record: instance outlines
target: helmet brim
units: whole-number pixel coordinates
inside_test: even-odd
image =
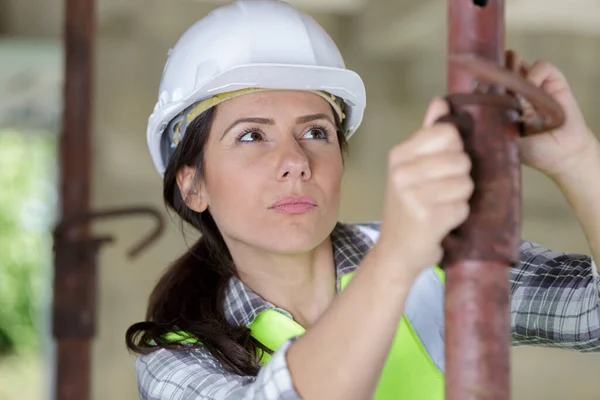
[[[363,81],[357,73],[348,69],[308,65],[270,64],[251,64],[237,66],[216,75],[211,79],[201,84],[185,98],[172,103],[165,107],[155,109],[149,119],[147,134],[148,143],[154,164],[162,177],[166,166],[162,158],[160,149],[161,137],[168,123],[182,111],[196,102],[217,94],[248,88],[260,88],[284,90],[321,90],[343,99],[346,104],[345,110],[346,118],[345,128],[347,139],[353,134],[361,123],[366,105],[366,91]]]

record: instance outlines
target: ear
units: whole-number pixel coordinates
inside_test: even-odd
[[[208,205],[200,189],[200,184],[196,179],[196,167],[184,166],[177,171],[176,178],[177,183],[183,199],[186,204],[190,209],[199,213],[203,212],[207,209]]]

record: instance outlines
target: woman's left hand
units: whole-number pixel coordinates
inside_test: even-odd
[[[581,161],[588,157],[600,157],[599,142],[587,125],[566,79],[563,74],[557,67],[546,61],[537,61],[530,67],[518,58],[517,54],[513,52],[520,70],[523,77],[552,96],[564,109],[566,119],[562,126],[554,130],[525,137],[519,138],[520,156],[522,163],[538,170],[550,177],[554,178],[576,169]],[[534,112],[528,102],[523,103],[525,117]]]

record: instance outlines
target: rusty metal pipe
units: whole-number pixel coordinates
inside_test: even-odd
[[[448,294],[446,298],[446,399],[453,400],[489,400],[508,400],[510,396],[509,352],[510,348],[508,304],[509,281],[506,272],[506,263],[495,261],[466,260],[452,265],[447,276]]]
[[[66,77],[64,91],[63,129],[60,139],[60,212],[62,217],[88,211],[90,203],[90,183],[91,115],[93,44],[95,21],[93,0],[66,0],[66,13],[64,33],[64,41],[66,61],[65,66]],[[87,332],[79,332],[73,333],[61,318],[61,309],[72,307],[73,302],[82,303],[95,310],[95,275],[85,256],[75,252],[66,269],[56,268],[54,290],[54,309],[53,332],[56,342],[56,400],[86,400],[90,398],[90,366],[91,354],[90,341],[93,329],[93,315],[87,315]],[[80,224],[72,227],[65,234],[73,241],[89,241],[89,224]],[[58,266],[60,262],[58,254],[54,263]]]
[[[65,47],[66,59],[63,125],[63,131],[60,138],[60,184],[61,220],[53,231],[55,268],[53,292],[53,334],[57,345],[56,357],[55,400],[89,400],[91,393],[91,344],[96,332],[97,288],[97,254],[102,244],[114,241],[111,236],[95,237],[90,234],[89,222],[102,218],[118,218],[134,215],[151,216],[155,221],[155,228],[129,251],[129,257],[133,258],[158,238],[163,231],[164,221],[160,213],[152,207],[136,206],[96,211],[90,210],[91,154],[91,117],[93,47],[95,23],[94,0],[66,0]]]
[[[445,397],[450,400],[508,400],[510,396],[510,361],[509,266],[519,264],[519,246],[521,239],[521,180],[517,141],[519,135],[540,133],[563,125],[565,116],[562,107],[542,90],[529,83],[520,76],[519,66],[514,64],[514,54],[504,50],[504,0],[448,0],[448,97],[451,113],[440,120],[453,123],[459,128],[466,150],[472,161],[472,177],[476,186],[470,202],[471,210],[467,221],[445,238],[443,266],[446,272],[445,315],[445,362],[446,372]],[[531,103],[538,114],[525,119],[517,94]]]
[[[452,114],[471,121],[460,130],[467,150],[472,160],[475,191],[471,201],[471,214],[467,221],[446,239],[444,266],[446,274],[445,318],[446,398],[450,400],[508,400],[510,387],[509,351],[510,345],[508,266],[518,260],[518,248],[520,237],[520,167],[516,143],[519,133],[515,120],[516,110],[473,102],[473,104],[452,104]],[[448,58],[464,55],[474,56],[499,66],[504,65],[504,0],[448,0]],[[504,94],[504,87],[492,84],[481,85],[479,78],[472,71],[448,60],[448,94],[481,92],[489,94]]]

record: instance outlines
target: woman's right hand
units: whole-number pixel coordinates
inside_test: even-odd
[[[327,310],[307,332],[290,346],[287,355],[289,370],[301,398],[354,399],[372,398],[398,328],[412,284],[418,273],[439,261],[442,255],[441,242],[447,234],[466,219],[469,211],[468,202],[473,189],[470,173],[470,159],[464,152],[461,138],[454,126],[444,123],[434,124],[435,120],[449,112],[444,100],[437,100],[429,108],[423,128],[390,152],[387,189],[379,240],[362,261],[350,283],[333,301]],[[378,339],[369,346],[361,346],[375,335]]]
[[[449,123],[434,123],[437,119],[449,113],[448,104],[440,98],[433,100],[427,111],[423,127],[402,143],[394,147],[389,154],[387,187],[379,241],[374,249],[378,260],[385,259],[383,264],[396,266],[395,276],[404,281],[408,278],[413,279],[423,270],[441,261],[443,254],[442,242],[449,232],[464,222],[469,214],[469,200],[472,194],[474,185],[470,175],[471,161],[464,149],[462,140],[456,127]]]

